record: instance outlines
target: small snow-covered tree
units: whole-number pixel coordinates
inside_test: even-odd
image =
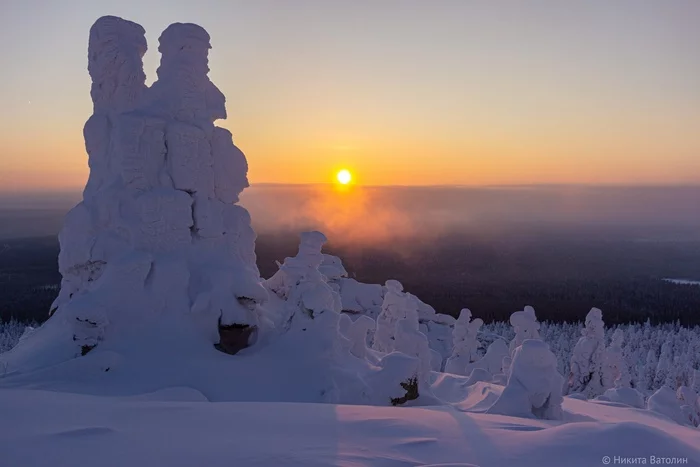
[[[602,310],[593,307],[586,316],[585,327],[582,331],[582,336],[574,348],[571,359],[570,372],[568,384],[569,392],[583,392],[588,398],[592,398],[603,393],[602,371],[603,357],[605,349],[604,338],[604,324],[602,318]]]
[[[418,375],[419,387],[429,385],[429,376],[432,369],[431,361],[432,355],[427,337],[418,330],[418,322],[409,318],[405,318],[398,321],[395,334],[395,351],[406,354],[419,360],[418,371]]]
[[[549,349],[547,344],[539,340],[527,339],[515,351],[506,386],[494,405],[488,409],[487,413],[531,418],[552,419],[562,419],[562,390],[564,379],[558,372],[556,366],[556,358]]]
[[[512,314],[510,318],[510,323],[513,327],[515,332],[515,336],[513,340],[510,344],[510,350],[511,356],[515,351],[515,349],[521,345],[527,339],[540,339],[539,331],[540,327],[540,324],[537,320],[534,308],[530,306],[525,306],[523,311],[519,311]]]
[[[509,353],[508,346],[503,339],[495,339],[489,346],[484,356],[477,361],[467,366],[465,373],[466,375],[470,375],[475,369],[482,369],[488,372],[492,378],[497,375],[503,374],[503,358],[510,358]],[[500,380],[505,380],[505,376],[497,378]]]
[[[396,325],[401,319],[408,318],[418,326],[418,319],[417,304],[415,298],[404,293],[402,284],[398,281],[394,280],[388,280],[385,285],[387,289],[382,304],[382,310],[377,319],[377,326],[373,344],[373,348],[378,351],[388,353],[394,350],[395,346],[395,339]]]
[[[658,366],[658,359],[656,353],[653,349],[649,349],[647,353],[646,359],[646,363],[644,369],[644,389],[650,391],[655,387],[654,379],[655,379],[657,364]]]
[[[695,393],[700,394],[700,370],[694,369],[693,371],[693,375],[691,388]]]
[[[622,346],[624,338],[624,331],[619,328],[614,332],[610,346],[605,351],[602,372],[602,383],[604,389],[609,389],[613,387],[630,387],[631,380],[628,367],[623,355]]]
[[[482,320],[478,318],[471,320],[471,311],[468,309],[462,309],[454,327],[453,334],[453,350],[452,354],[447,360],[445,367],[445,372],[461,375],[468,375],[467,370],[468,365],[476,361],[479,357],[478,352],[479,342],[477,336],[478,331],[483,324]]]
[[[671,344],[667,341],[662,344],[661,353],[656,368],[653,388],[657,388],[666,385],[675,392],[676,388],[668,378],[669,376],[672,364]]]

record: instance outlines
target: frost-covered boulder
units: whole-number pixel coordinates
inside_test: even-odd
[[[84,355],[104,342],[118,343],[134,326],[152,330],[150,340],[171,344],[154,323],[160,319],[180,322],[197,339],[212,345],[220,343],[222,325],[229,334],[238,328],[244,347],[262,324],[259,308],[269,297],[261,282],[255,260],[255,237],[247,210],[235,204],[241,191],[248,186],[246,157],[234,145],[229,132],[213,125],[215,120],[226,116],[224,96],[208,78],[209,35],[198,25],[177,23],[168,27],[160,37],[161,62],[154,85],[146,87],[141,58],[147,49],[143,27],[117,17],[102,17],[91,27],[88,51],[88,70],[92,79],[93,114],[83,128],[91,172],[80,203],[67,214],[60,235],[59,271],[62,275],[61,291],[51,307],[51,319],[12,354],[2,357],[11,364],[18,353],[38,365]],[[28,357],[33,352],[49,354],[48,359]],[[41,338],[41,346],[31,343]]]
[[[479,342],[477,336],[479,330],[484,321],[478,318],[471,320],[472,315],[470,309],[462,309],[453,329],[453,351],[451,356],[447,360],[445,367],[445,372],[461,375],[467,375],[467,367],[479,358],[478,352]]]
[[[593,307],[586,316],[585,327],[582,331],[582,336],[574,348],[570,365],[570,373],[568,383],[568,392],[583,392],[588,398],[592,398],[603,393],[602,369],[605,350],[605,331],[601,310]]]
[[[515,351],[506,386],[500,396],[493,405],[488,409],[487,413],[532,418],[551,419],[558,420],[562,418],[562,389],[564,378],[558,373],[556,358],[549,349],[548,345],[540,340],[527,339]]]
[[[540,325],[536,317],[534,308],[530,306],[525,306],[523,311],[519,311],[512,314],[510,318],[510,323],[513,327],[515,332],[515,337],[510,344],[510,350],[511,356],[515,351],[515,349],[522,345],[523,342],[528,339],[540,339],[539,331]]]

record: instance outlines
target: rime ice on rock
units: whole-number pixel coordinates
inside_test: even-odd
[[[586,316],[585,327],[582,331],[582,336],[574,348],[571,360],[568,385],[569,391],[574,393],[583,392],[588,398],[592,398],[603,393],[602,371],[605,348],[604,337],[604,326],[601,309],[592,308]]]
[[[85,353],[103,340],[114,339],[135,320],[164,315],[179,319],[191,315],[205,323],[198,332],[216,344],[216,325],[253,329],[259,325],[258,305],[266,300],[267,293],[261,285],[254,254],[255,237],[247,210],[234,204],[248,183],[246,157],[234,146],[229,131],[216,127],[213,120],[226,117],[224,96],[208,79],[209,36],[203,28],[193,24],[171,24],[160,37],[161,62],[156,82],[147,89],[141,59],[147,47],[142,26],[116,17],[102,17],[91,27],[88,51],[94,113],[85,125],[85,139],[91,171],[81,202],[67,214],[60,236],[59,269],[63,277],[60,294],[52,306],[53,319],[67,322],[77,353]]]
[[[471,320],[471,311],[468,309],[462,309],[454,327],[453,334],[453,351],[451,357],[446,360],[445,372],[461,375],[468,375],[467,371],[471,372],[471,368],[467,369],[469,365],[478,360],[478,352],[479,342],[476,335],[483,324],[482,320],[478,318]]]
[[[564,379],[558,372],[556,358],[549,349],[547,344],[539,340],[527,339],[515,350],[511,367],[506,386],[500,396],[486,413],[532,418],[553,419],[557,420],[562,418],[562,406],[563,398],[561,393]]]

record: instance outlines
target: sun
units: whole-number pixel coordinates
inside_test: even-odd
[[[340,184],[345,185],[349,184],[352,180],[352,175],[349,170],[345,169],[343,169],[338,172],[336,176],[337,180]]]

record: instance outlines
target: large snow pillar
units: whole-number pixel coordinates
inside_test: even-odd
[[[63,276],[62,289],[51,310],[74,327],[72,338],[83,354],[104,339],[114,339],[137,318],[150,315],[203,316],[211,339],[229,352],[246,345],[258,322],[257,306],[267,298],[255,261],[255,237],[248,212],[237,204],[241,191],[248,186],[246,157],[233,143],[231,133],[214,125],[214,120],[226,117],[225,97],[207,76],[210,37],[200,25],[173,23],[160,36],[161,61],[156,82],[147,89],[141,59],[147,48],[142,26],[116,17],[104,17],[97,20],[90,33],[88,69],[93,82],[91,92],[95,110],[84,130],[91,171],[82,202],[68,214],[61,235],[60,271]]]

